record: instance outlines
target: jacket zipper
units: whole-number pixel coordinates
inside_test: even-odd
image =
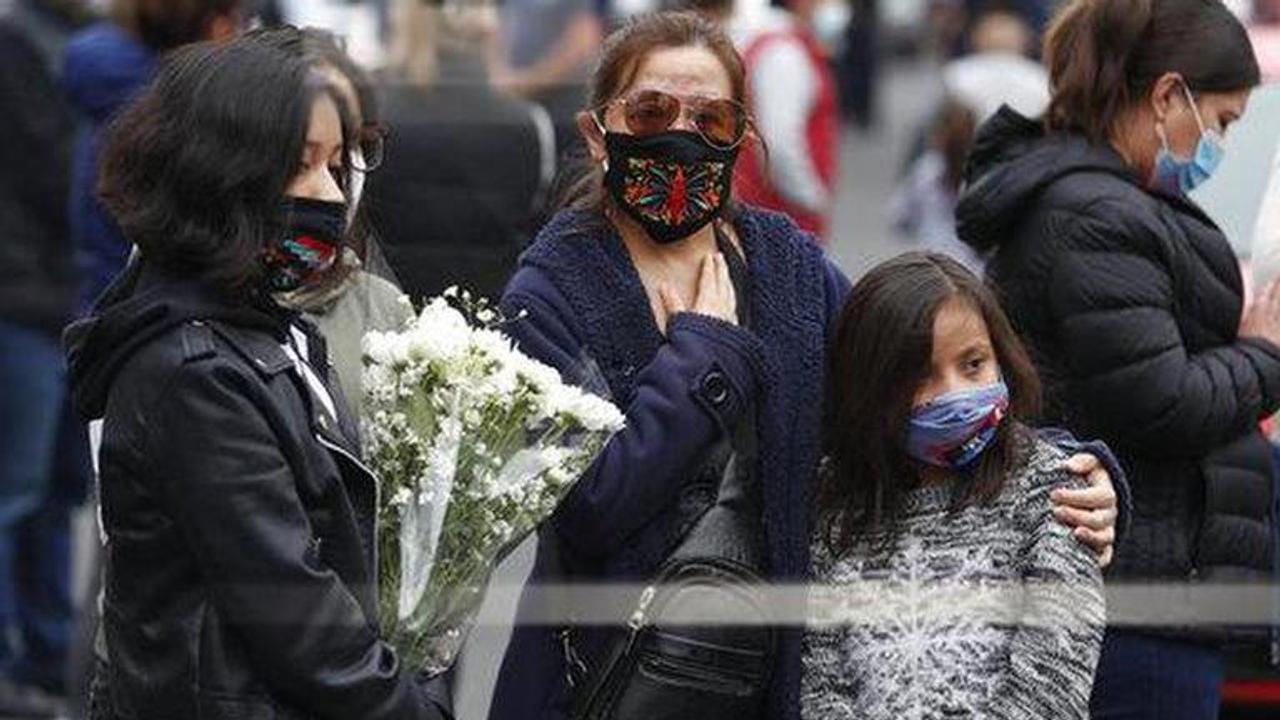
[[[375,492],[375,506],[373,510],[373,532],[372,545],[373,565],[371,569],[376,583],[380,574],[379,557],[379,517],[381,505],[381,489],[378,476],[366,465],[347,450],[328,440],[316,432],[315,437],[322,447],[343,457],[353,464],[367,475],[373,484]]]
[[[629,630],[629,635],[627,649],[628,653],[631,651],[639,634],[643,629],[647,622],[646,614],[656,595],[657,589],[656,585],[650,585],[643,590],[635,610],[630,617],[627,623]]]
[[[664,679],[683,685],[734,696],[749,696],[754,688],[746,678],[722,676],[712,669],[655,655],[649,655],[641,659],[641,665],[652,673],[659,675]]]

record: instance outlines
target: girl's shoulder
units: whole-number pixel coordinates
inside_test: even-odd
[[[1040,437],[1029,427],[1026,431],[1024,459],[1020,464],[1021,474],[1026,476],[1029,481],[1048,475],[1067,472],[1063,467],[1069,456],[1064,450]]]
[[[1027,445],[1015,470],[1006,487],[1006,493],[1010,493],[1019,515],[1038,517],[1053,510],[1049,494],[1057,488],[1082,488],[1087,486],[1086,481],[1067,470],[1065,464],[1070,456],[1060,448],[1038,437],[1032,432],[1028,432],[1025,441]]]

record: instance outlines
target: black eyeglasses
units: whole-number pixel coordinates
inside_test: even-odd
[[[385,142],[389,132],[385,126],[378,124],[369,124],[361,127],[355,139],[354,146],[350,153],[350,162],[353,169],[360,172],[367,173],[376,170],[383,162],[385,155]]]

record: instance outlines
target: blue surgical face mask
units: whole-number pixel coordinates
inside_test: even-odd
[[[1009,394],[1007,386],[1001,381],[987,386],[953,392],[938,397],[913,411],[907,425],[905,449],[908,455],[920,463],[953,470],[963,470],[973,464],[995,439],[999,426],[1007,414],[1009,406]]]
[[[1157,124],[1157,131],[1163,147],[1157,153],[1152,182],[1153,187],[1171,194],[1187,194],[1207,180],[1217,170],[1225,154],[1224,142],[1220,134],[1205,127],[1194,99],[1184,82],[1182,86],[1201,132],[1193,157],[1187,159],[1178,156],[1171,150],[1163,123]]]

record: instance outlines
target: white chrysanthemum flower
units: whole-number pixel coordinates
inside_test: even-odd
[[[503,365],[498,368],[486,378],[484,390],[487,394],[501,398],[512,396],[519,390],[519,379],[513,368],[508,365]]]
[[[391,505],[401,508],[407,506],[413,497],[413,491],[407,486],[400,486],[393,495],[390,500]]]
[[[386,365],[390,363],[389,348],[389,334],[377,331],[371,331],[365,335],[362,341],[362,350],[367,362]]]
[[[513,344],[509,338],[496,330],[482,328],[473,331],[471,339],[474,348],[488,357],[501,363],[508,364],[512,362]]]
[[[621,429],[625,421],[625,416],[611,403],[573,386],[563,384],[550,389],[545,396],[547,412],[553,416],[568,416],[587,430],[592,432],[609,431],[615,432]]]
[[[432,618],[435,606],[418,605],[425,597],[446,605],[467,593],[478,597],[497,550],[541,523],[612,432],[621,428],[625,417],[614,405],[565,383],[557,370],[519,353],[509,337],[488,325],[498,316],[485,305],[468,305],[470,294],[453,287],[444,296],[433,300],[400,332],[371,333],[364,340],[366,366],[363,376],[366,392],[363,422],[366,456],[372,468],[386,481],[379,511],[391,532],[408,533],[379,539],[400,549],[398,566],[378,569],[385,589],[394,596],[397,615],[384,620],[411,636],[415,631],[401,624],[405,617]],[[416,662],[436,667],[447,663],[453,650],[435,637],[406,651]],[[448,300],[455,297],[474,314],[475,328]],[[425,646],[432,661],[420,656]]]
[[[555,369],[533,360],[517,352],[513,357],[517,374],[527,380],[534,388],[536,392],[544,395],[564,385],[559,373]]]

